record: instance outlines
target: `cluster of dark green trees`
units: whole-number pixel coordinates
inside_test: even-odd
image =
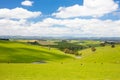
[[[96,47],[98,46],[102,46],[103,47],[107,45],[111,45],[112,49],[113,48],[115,47],[115,43],[112,43],[104,42],[97,45],[92,45],[93,44],[85,46],[79,45],[72,43],[65,41],[67,40],[62,40],[61,42],[57,42],[56,41],[57,45],[43,45],[41,46],[45,46],[49,47],[49,51],[51,48],[57,48],[65,53],[69,54],[73,54],[77,56],[81,56],[82,54],[81,55],[78,51],[89,47],[90,49],[91,47],[91,51],[95,52],[96,51]],[[27,42],[34,45],[42,45],[40,44],[36,41],[34,42]]]
[[[104,46],[109,45],[111,45],[111,48],[114,48],[115,47],[115,43],[113,42],[106,42],[106,41],[100,44],[100,45],[104,47]]]
[[[73,43],[69,43],[66,41],[60,41],[62,42],[57,42],[58,45],[49,45],[52,47],[57,48],[65,53],[69,54],[80,55],[82,55],[78,53],[78,51],[83,49],[87,47],[85,47],[80,45],[77,45]]]

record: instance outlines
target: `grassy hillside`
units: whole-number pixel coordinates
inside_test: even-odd
[[[94,52],[92,52],[90,48],[88,49],[86,49],[79,52],[82,53],[82,57],[81,61],[86,62],[97,62],[106,63],[104,62],[109,63],[120,63],[120,45],[116,45],[116,47],[115,48],[111,48],[111,46],[100,47],[96,47],[96,51]]]
[[[11,62],[25,62],[23,63],[29,62],[33,62],[46,61],[50,61],[55,60],[53,61],[65,59],[67,58],[70,58],[70,56],[66,55],[62,52],[56,49],[51,48],[49,51],[49,48],[45,47],[38,46],[22,43],[17,42],[5,41],[0,41],[0,62],[8,62],[6,63]]]
[[[118,45],[114,48],[109,47],[111,46],[100,47],[96,47],[96,51],[94,52],[93,53],[89,47],[89,49],[85,49],[79,52],[82,53],[82,57],[78,59],[69,58],[68,56],[64,54],[60,51],[55,49],[51,49],[50,52],[48,48],[47,48],[25,44],[14,42],[1,42],[0,45],[0,53],[1,57],[0,61],[5,61],[13,60],[13,62],[17,62],[22,61],[30,62],[38,60],[44,60],[48,61],[51,60],[55,60],[51,63],[41,64],[23,63],[10,63],[12,64],[4,63],[0,63],[0,80],[120,80],[120,45]],[[56,62],[56,60],[61,60],[62,58],[62,62]],[[68,60],[67,61],[64,59],[68,58]],[[30,56],[31,55],[33,56]]]

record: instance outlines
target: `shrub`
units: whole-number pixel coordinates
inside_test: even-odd
[[[112,43],[111,48],[114,48],[116,46],[113,44]]]
[[[106,44],[104,43],[99,44],[104,47]]]
[[[90,49],[94,52],[97,50],[95,49],[97,48],[93,47]]]
[[[69,53],[69,49],[65,48],[67,49],[64,49],[64,53]]]

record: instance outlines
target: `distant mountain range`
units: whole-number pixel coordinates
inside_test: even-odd
[[[33,40],[46,39],[68,39],[72,40],[70,39],[81,40],[102,40],[107,41],[105,40],[109,41],[108,40],[116,41],[120,41],[120,37],[75,37],[67,36],[53,37],[47,37],[41,36],[43,37],[37,36],[0,36],[0,39],[28,39],[32,40],[35,39]]]

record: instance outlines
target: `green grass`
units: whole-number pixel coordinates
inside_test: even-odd
[[[81,45],[86,47],[91,46],[99,46],[100,42],[100,41],[87,40],[71,40],[70,44],[71,43],[73,43],[77,45]]]
[[[94,52],[92,52],[90,48],[88,49],[86,49],[79,52],[82,53],[83,57],[82,55],[83,59],[82,57],[81,61],[86,62],[96,62],[109,63],[120,63],[120,45],[116,45],[116,47],[115,48],[111,48],[111,46],[100,47],[96,47],[96,51]]]
[[[1,59],[4,58],[3,60],[8,60],[10,55],[20,54],[18,51],[21,47],[27,48],[29,50],[20,49],[21,52],[21,56],[18,56],[18,58],[25,54],[27,54],[22,57],[27,56],[29,56],[34,54],[34,56],[36,56],[33,60],[37,57],[40,59],[43,58],[48,61],[51,60],[53,61],[48,63],[42,64],[24,63],[0,63],[0,80],[120,80],[120,45],[118,45],[114,48],[112,48],[109,46],[101,47],[97,47],[95,52],[92,52],[90,48],[80,51],[81,54],[82,52],[82,57],[78,59],[73,58],[69,57],[60,51],[56,49],[53,49],[51,52],[46,48],[38,46],[34,46],[26,44],[19,43],[13,42],[8,42],[8,44],[4,42],[1,42],[0,45],[0,56],[5,55],[4,56],[6,57],[2,57],[0,57],[0,61]],[[45,54],[40,57],[38,57],[38,53],[40,55],[43,53]],[[22,58],[26,61],[27,58]],[[31,62],[31,59],[28,58],[29,61]],[[64,56],[64,58],[59,57],[61,56]],[[57,53],[57,57],[52,55],[56,55]],[[20,59],[17,59],[17,61],[20,61]],[[1,55],[1,52],[5,52],[3,53]],[[55,61],[57,60],[62,60],[60,61]],[[27,53],[25,52],[29,52],[29,54]],[[11,59],[14,57],[10,57]],[[7,50],[11,50],[11,51],[9,51]],[[16,50],[14,51],[12,51],[12,50]],[[10,54],[9,55],[9,56],[6,55]],[[44,52],[42,52],[43,50]],[[4,48],[1,48],[2,47]],[[6,54],[7,53],[9,54]],[[54,59],[51,59],[52,58]]]
[[[28,44],[15,42],[5,41],[0,41],[0,62],[7,62],[18,63],[16,62],[25,63],[31,62],[42,61],[40,60],[45,61],[53,61],[65,59],[69,58],[73,58],[70,56],[66,55],[62,52],[59,50],[53,48],[49,50],[49,48],[45,47],[32,45]]]
[[[61,64],[59,63],[37,64],[0,64],[0,80],[119,80],[120,78],[120,71],[119,67],[120,69],[120,64],[105,64],[95,63],[97,64],[91,63],[83,63],[83,65],[80,64],[82,63],[77,62],[73,63],[73,62],[71,63],[65,63]]]

